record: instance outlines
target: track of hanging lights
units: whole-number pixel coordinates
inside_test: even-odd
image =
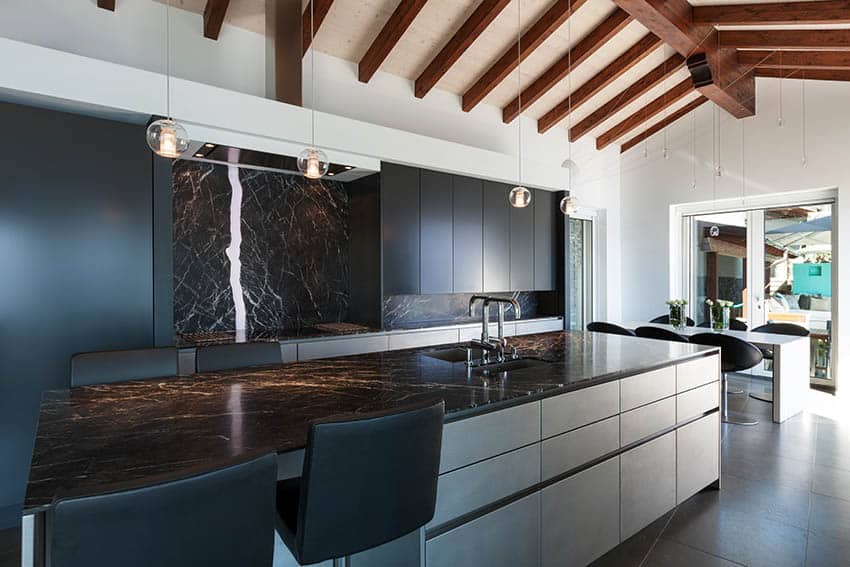
[[[146,138],[148,145],[153,152],[163,157],[172,159],[180,157],[189,147],[189,138],[185,128],[171,117],[170,60],[170,14],[171,6],[170,0],[166,5],[166,110],[167,117],[153,122],[147,127]]]
[[[316,97],[315,64],[315,48],[314,35],[315,31],[314,18],[314,2],[310,2],[310,32],[311,42],[310,46],[311,84],[311,145],[300,152],[297,159],[297,168],[306,178],[315,180],[323,177],[328,173],[330,162],[325,152],[316,147],[315,104]]]

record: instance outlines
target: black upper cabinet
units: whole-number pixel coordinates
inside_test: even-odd
[[[420,294],[420,169],[383,162],[381,174],[381,205],[383,253],[383,283],[385,295],[402,294]]]
[[[483,181],[476,179],[454,175],[453,211],[454,215],[453,224],[453,292],[458,293],[474,293],[483,291],[483,231],[482,202]]]
[[[534,240],[535,236],[534,221],[535,199],[532,197],[532,203],[524,208],[509,207],[510,211],[510,290],[514,291],[521,290],[534,290]]]
[[[508,198],[510,187],[500,183],[485,181],[483,189],[483,275],[485,292],[507,291],[511,289],[511,223]]]
[[[534,190],[534,291],[548,291],[556,289],[556,275],[557,265],[556,261],[557,241],[557,215],[561,214],[559,208],[559,199],[562,194],[543,190]]]
[[[453,291],[453,179],[451,175],[427,170],[421,170],[420,183],[421,252],[420,273],[420,293],[425,294],[450,293]]]

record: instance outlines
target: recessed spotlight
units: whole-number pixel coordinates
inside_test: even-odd
[[[205,142],[204,147],[208,148],[212,148],[216,146],[215,145],[211,143],[206,143]]]

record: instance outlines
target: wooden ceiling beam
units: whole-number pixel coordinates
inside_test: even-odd
[[[97,0],[97,7],[104,9],[111,11],[115,11],[116,0]]]
[[[850,69],[801,69],[803,68],[791,69],[761,68],[757,67],[754,71],[755,77],[780,78],[789,79],[812,80],[837,81],[850,81]]]
[[[693,6],[693,23],[699,25],[780,25],[850,23],[850,0],[821,0],[816,2],[779,2],[744,4],[727,4],[708,6]]]
[[[515,98],[503,108],[503,122],[509,123],[519,115],[520,100],[523,108],[528,108],[564,79],[576,67],[585,61],[627,26],[632,20],[631,16],[617,7],[607,18],[554,63],[538,78],[523,90],[519,98]]]
[[[203,18],[204,37],[214,40],[218,39],[229,4],[229,0],[207,0],[204,11]]]
[[[479,36],[512,0],[483,0],[436,56],[415,81],[414,95],[418,98],[423,98],[439,81],[450,69]]]
[[[546,132],[595,95],[645,58],[663,44],[653,33],[648,33],[641,39],[613,62],[576,89],[538,120],[538,132],[542,134]]]
[[[709,100],[705,97],[701,96],[684,106],[664,119],[658,122],[639,134],[625,142],[621,146],[621,153],[624,153],[647,138],[662,130],[671,124],[693,111]]]
[[[310,0],[303,12],[302,19],[302,55],[308,51],[313,39],[318,32],[332,5],[334,0]],[[312,33],[311,32],[311,19],[314,23]]]
[[[644,106],[601,135],[596,140],[596,146],[598,150],[603,149],[623,136],[671,106],[694,91],[691,79],[687,78],[679,83]]]
[[[775,51],[745,50],[738,52],[737,59],[740,64],[760,68],[782,68],[839,69],[850,69],[850,51]]]
[[[834,50],[850,49],[850,29],[817,29],[815,30],[722,30],[718,32],[718,40],[721,48],[740,49],[811,49]]]
[[[386,58],[427,2],[427,0],[401,0],[397,7],[377,36],[359,63],[358,77],[361,82],[368,82],[379,68]]]
[[[698,57],[695,65],[689,64],[689,70],[700,73],[693,76],[694,86],[704,95],[735,117],[741,118],[755,115],[755,84],[751,73],[736,62],[734,49],[724,49],[725,45],[718,41],[717,31],[711,26],[695,24],[693,17],[693,9],[687,0],[614,0],[615,4],[628,12],[643,25],[686,58]]]
[[[467,112],[471,110],[476,106],[518,66],[518,60],[524,60],[532,53],[562,25],[570,16],[588,0],[558,0],[522,34],[519,42],[514,41],[508,49],[504,51],[498,60],[490,66],[464,94],[462,98],[462,109]]]
[[[579,122],[569,130],[569,141],[576,141],[647,92],[667,79],[680,70],[685,62],[685,58],[678,54],[674,54],[631,85],[619,93],[596,110]]]

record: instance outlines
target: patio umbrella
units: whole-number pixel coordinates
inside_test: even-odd
[[[766,234],[804,233],[817,232],[827,232],[832,230],[832,216],[825,216],[811,221],[793,224],[769,230]]]

